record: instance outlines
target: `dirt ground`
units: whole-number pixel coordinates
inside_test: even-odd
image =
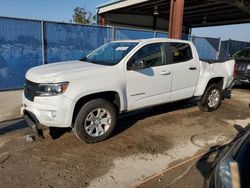
[[[174,164],[181,162],[207,150],[211,146],[217,144],[221,144],[232,138],[236,133],[234,127],[235,123],[244,127],[250,123],[250,112],[249,108],[250,98],[250,88],[232,90],[232,99],[225,99],[220,107],[216,112],[208,113],[199,111],[192,101],[169,104],[135,112],[130,114],[123,115],[118,121],[118,125],[113,136],[106,141],[92,145],[80,142],[73,134],[70,130],[64,130],[54,129],[45,131],[45,139],[41,140],[36,140],[32,142],[28,141],[26,135],[31,134],[30,130],[22,119],[9,122],[0,123],[0,187],[10,188],[15,187],[106,187],[184,187],[202,187],[204,179],[203,171],[197,167],[193,161],[173,170],[162,177],[156,176],[148,181],[145,181],[145,179],[166,169]],[[185,174],[180,177],[188,168],[193,174]]]

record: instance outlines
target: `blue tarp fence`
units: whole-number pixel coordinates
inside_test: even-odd
[[[102,45],[108,42],[116,40],[135,39],[141,39],[159,37],[168,37],[168,33],[155,31],[131,29],[123,28],[107,27],[66,23],[62,23],[24,19],[0,17],[0,91],[16,89],[22,88],[25,81],[25,75],[28,69],[40,65],[63,61],[75,60],[85,56],[93,50]],[[205,38],[199,37],[183,36],[184,39],[192,40],[196,47],[201,58],[210,59],[216,59],[219,49],[220,43],[220,39],[216,38]]]

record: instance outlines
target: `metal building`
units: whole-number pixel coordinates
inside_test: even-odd
[[[188,34],[191,28],[232,24],[249,23],[250,21],[250,0],[118,0],[109,2],[98,7],[99,24],[104,25],[108,24],[109,25],[152,29],[157,30],[164,30],[169,31],[169,36],[172,38],[180,38],[182,33]]]

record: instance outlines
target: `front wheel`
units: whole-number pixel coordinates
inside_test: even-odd
[[[102,141],[108,138],[111,134],[115,126],[116,122],[116,111],[113,105],[107,101],[102,99],[95,99],[86,103],[80,110],[76,118],[76,120],[73,129],[74,134],[82,141],[86,141],[88,143],[94,143]]]
[[[218,109],[221,104],[222,96],[222,92],[220,87],[216,84],[211,84],[206,90],[202,97],[201,101],[198,104],[198,106],[201,111],[208,112],[214,111]]]

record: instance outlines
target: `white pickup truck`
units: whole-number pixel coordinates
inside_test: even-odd
[[[222,91],[230,87],[234,79],[234,60],[230,60],[225,62],[204,62],[199,59],[195,46],[188,41],[165,39],[157,38],[159,39],[152,39],[111,42],[102,46],[80,60],[46,65],[33,68],[28,71],[26,75],[26,82],[23,97],[23,103],[22,112],[26,120],[37,134],[37,126],[41,124],[50,127],[59,127],[63,128],[72,127],[73,131],[80,140],[90,143],[98,142],[108,138],[112,132],[116,124],[116,119],[119,114],[130,111],[151,106],[177,101],[194,97],[198,97],[198,106],[203,111],[214,111],[220,106],[222,98]]]

